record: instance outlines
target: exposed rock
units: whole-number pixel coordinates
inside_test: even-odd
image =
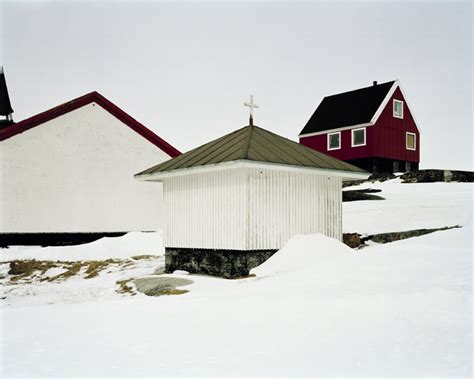
[[[386,199],[382,197],[377,195],[372,195],[369,193],[378,193],[382,191],[378,189],[372,189],[368,188],[370,189],[352,190],[347,190],[343,191],[343,202],[346,202],[362,200],[383,200]]]
[[[342,188],[350,187],[351,186],[355,186],[363,183],[367,181],[364,180],[352,180],[348,181],[343,181],[342,186]]]
[[[157,296],[175,294],[183,294],[189,291],[181,289],[176,289],[176,287],[184,286],[189,285],[194,281],[186,279],[169,277],[147,277],[145,278],[139,278],[134,280],[134,283],[138,291],[143,293],[149,296]]]
[[[370,182],[378,181],[383,182],[387,180],[394,179],[396,176],[392,173],[379,172],[375,172],[366,180]]]
[[[253,250],[249,251],[239,250],[196,249],[188,248],[166,248],[165,256],[166,266],[165,271],[170,274],[176,270],[184,270],[193,273],[224,277],[230,279],[247,277],[251,269],[260,265],[276,252],[276,250]]]
[[[385,233],[370,235],[361,239],[364,242],[370,240],[377,243],[387,243],[408,238],[420,236],[438,231],[446,230],[461,227],[458,225],[454,226],[429,229],[418,229],[407,231],[395,232]]]
[[[357,248],[362,245],[364,245],[364,242],[362,242],[361,235],[357,233],[344,233],[343,236],[343,243],[352,248]]]
[[[403,183],[420,183],[443,182],[449,182],[453,181],[458,182],[474,182],[474,172],[470,171],[448,170],[438,170],[430,169],[428,170],[421,170],[414,172],[410,172],[406,173],[401,176]]]

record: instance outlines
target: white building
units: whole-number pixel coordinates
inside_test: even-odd
[[[57,236],[96,233],[120,233],[132,231],[154,231],[162,229],[162,202],[159,187],[137,182],[132,175],[144,166],[165,161],[181,153],[98,93],[93,92],[17,123],[13,123],[10,116],[5,115],[12,107],[0,107],[1,114],[8,117],[0,123],[0,237],[4,246],[11,240],[28,242],[45,233],[53,233]],[[0,103],[5,104],[5,96],[0,96]]]
[[[233,277],[247,274],[249,269],[261,263],[282,246],[290,238],[296,234],[320,233],[342,240],[342,180],[364,179],[369,176],[365,171],[262,129],[252,124],[136,175],[138,180],[162,182],[163,186],[165,213],[165,231],[164,236],[167,270],[183,269],[189,271]]]

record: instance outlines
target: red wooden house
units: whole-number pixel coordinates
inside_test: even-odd
[[[324,98],[299,135],[300,143],[316,150],[353,164],[371,172],[393,172],[418,170],[420,158],[420,138],[418,129],[412,113],[407,103],[406,98],[398,80],[380,84],[374,82],[372,86],[330,96]]]

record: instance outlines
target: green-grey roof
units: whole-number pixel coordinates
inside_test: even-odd
[[[171,171],[175,170],[241,160],[315,168],[365,173],[365,171],[355,166],[322,153],[258,127],[249,125],[171,159],[141,172],[137,176]]]

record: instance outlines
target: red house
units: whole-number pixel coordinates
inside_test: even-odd
[[[360,167],[370,172],[393,172],[418,170],[420,158],[420,140],[419,131],[412,113],[406,101],[405,95],[398,80],[380,84],[374,81],[372,86],[330,96],[324,98],[299,135],[300,143],[311,148]]]

